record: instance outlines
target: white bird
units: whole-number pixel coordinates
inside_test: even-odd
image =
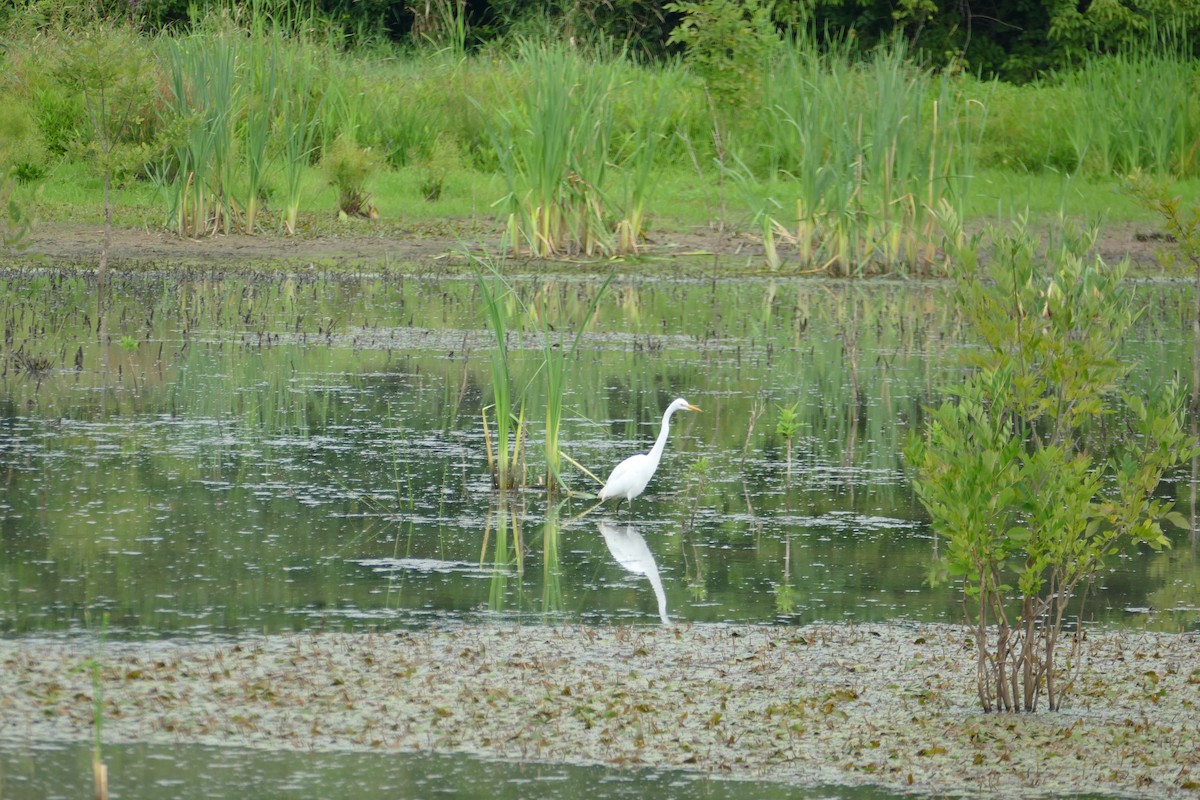
[[[671,416],[677,411],[686,410],[697,412],[702,410],[690,404],[684,398],[677,398],[667,408],[662,418],[661,429],[653,447],[648,453],[638,453],[627,458],[614,468],[597,496],[602,501],[618,497],[618,507],[621,500],[628,501],[631,508],[632,499],[641,494],[655,473],[660,461],[668,436]]]

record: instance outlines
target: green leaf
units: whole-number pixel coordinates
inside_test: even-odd
[[[1163,519],[1178,528],[1185,530],[1190,530],[1191,526],[1190,522],[1184,515],[1177,511],[1173,511],[1164,515]]]

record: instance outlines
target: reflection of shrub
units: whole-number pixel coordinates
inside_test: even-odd
[[[379,215],[370,202],[370,197],[366,190],[366,183],[372,172],[379,168],[379,159],[367,148],[360,148],[346,134],[340,134],[323,157],[322,165],[329,181],[338,191],[339,197],[338,201],[339,211],[342,215],[375,218]]]

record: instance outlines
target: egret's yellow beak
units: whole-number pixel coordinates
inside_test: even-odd
[[[694,405],[688,404],[686,407],[688,410],[696,412],[701,412],[702,410]]]

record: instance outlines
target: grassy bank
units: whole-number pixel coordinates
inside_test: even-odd
[[[937,274],[945,237],[959,235],[958,223],[1065,214],[1095,222],[1149,219],[1122,190],[1122,179],[1135,169],[1178,181],[1185,195],[1200,186],[1200,70],[1165,47],[1087,60],[1072,71],[1020,87],[923,69],[895,47],[862,59],[799,36],[774,47],[745,83],[706,83],[684,63],[646,64],[622,54],[527,42],[466,55],[456,50],[344,50],[338,40],[294,23],[214,18],[190,31],[152,37],[113,27],[14,27],[4,33],[0,97],[0,165],[13,199],[43,222],[103,220],[106,177],[111,180],[114,224],[199,237],[225,233],[302,236],[350,230],[396,236],[406,225],[488,219],[502,228],[510,251],[547,257],[634,255],[655,232],[703,227],[743,233],[761,242],[767,264],[844,275],[876,273]]]

